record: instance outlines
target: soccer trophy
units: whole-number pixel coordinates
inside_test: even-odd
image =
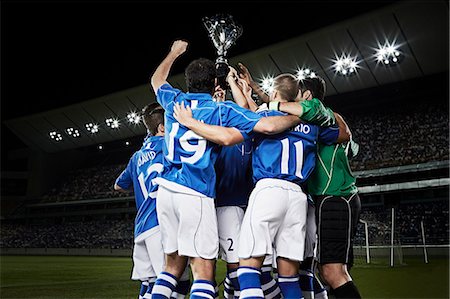
[[[205,17],[202,19],[203,23],[207,30],[210,38],[217,50],[218,57],[216,60],[216,64],[218,83],[223,89],[227,89],[226,78],[229,71],[227,58],[226,58],[228,49],[230,48],[241,35],[243,31],[242,26],[236,23],[231,15],[222,14],[218,14],[211,17]]]

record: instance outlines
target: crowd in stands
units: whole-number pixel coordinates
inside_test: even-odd
[[[113,187],[116,178],[125,168],[127,164],[121,164],[117,165],[113,165],[72,170],[64,180],[59,186],[55,186],[49,193],[43,196],[43,202],[55,202],[73,200],[109,198],[123,197],[132,195],[132,192],[122,192],[114,191]]]
[[[395,220],[394,225],[395,229],[394,244],[422,244],[422,238],[421,221],[423,221],[425,236],[425,240],[427,244],[449,244],[449,201],[435,201],[429,202],[409,204],[401,204],[395,208]],[[390,244],[391,236],[391,209],[382,206],[368,207],[363,207],[360,219],[368,223],[369,237],[369,241],[370,245],[386,245]],[[360,245],[365,245],[364,225],[359,224],[355,240],[355,244]]]
[[[133,220],[128,220],[104,220],[69,222],[61,224],[34,224],[1,224],[1,231],[0,248],[98,248],[131,249],[133,242]],[[422,244],[420,222],[424,221],[426,244],[449,244],[449,201],[434,201],[409,204],[400,204],[396,209],[395,244]],[[390,209],[380,205],[373,207],[363,207],[361,219],[368,223],[370,245],[390,245],[391,217]],[[364,226],[360,224],[358,228],[355,245],[365,245]]]
[[[131,248],[133,241],[133,221],[117,220],[98,221],[78,222],[72,222],[61,224],[34,225],[16,224],[2,224],[1,231],[0,247],[5,248],[100,248],[127,249]]]
[[[363,170],[420,163],[432,161],[441,161],[449,159],[449,118],[447,109],[438,105],[425,106],[421,105],[412,111],[406,114],[400,111],[391,112],[384,110],[368,114],[354,115],[350,115],[346,117],[347,122],[353,134],[353,138],[360,146],[358,155],[350,161],[353,170]]]

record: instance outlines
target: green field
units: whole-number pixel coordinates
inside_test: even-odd
[[[0,298],[133,298],[137,298],[139,283],[129,280],[132,263],[130,258],[114,257],[73,257],[51,256],[1,256]],[[357,266],[352,269],[352,275],[362,294],[363,298],[449,298],[449,260],[432,258],[429,264],[425,265],[421,259],[410,259],[406,260],[407,265],[391,268],[385,265]],[[218,282],[220,282],[225,271],[224,266],[221,262],[218,267]]]

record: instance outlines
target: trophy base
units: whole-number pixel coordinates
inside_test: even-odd
[[[223,90],[228,89],[228,85],[226,81],[226,78],[229,72],[229,67],[227,63],[223,62],[217,62],[217,59],[216,61],[216,74],[218,82],[218,86],[219,84]]]

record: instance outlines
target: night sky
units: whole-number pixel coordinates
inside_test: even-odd
[[[244,32],[229,52],[230,57],[297,36],[390,4],[396,1],[342,2],[299,1],[295,2],[232,2],[130,2],[35,2],[1,1],[1,85],[2,151],[24,146],[3,124],[5,120],[64,106],[146,83],[150,75],[167,53],[173,40],[183,38],[190,42],[188,51],[175,65],[172,74],[180,73],[191,60],[200,57],[216,58],[215,50],[201,21],[202,17],[222,13],[229,13],[243,26]]]

